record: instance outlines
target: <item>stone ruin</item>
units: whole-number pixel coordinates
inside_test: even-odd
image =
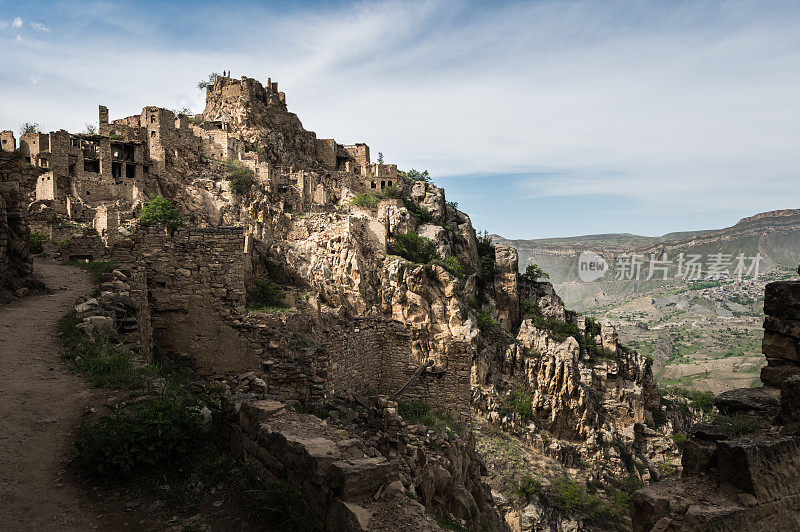
[[[590,477],[603,480],[630,473],[620,452],[653,461],[678,454],[669,437],[676,418],[658,432],[646,427],[662,410],[647,359],[619,344],[612,327],[603,326],[590,341],[610,353],[604,366],[593,365],[574,338],[560,339],[523,316],[523,303],[534,303],[548,320],[573,321],[585,333],[585,320],[569,316],[549,283],[535,283],[520,277],[515,249],[498,245],[492,250],[493,278],[477,278],[484,262],[470,217],[446,201],[444,190],[428,182],[408,180],[393,164],[372,164],[367,144],[343,145],[304,129],[275,82],[220,76],[207,89],[204,113],[188,117],[159,107],[145,107],[139,115],[111,121],[101,105],[97,134],[29,133],[22,136],[18,150],[11,131],[0,135],[17,168],[15,210],[28,203],[19,219],[47,237],[44,255],[57,260],[111,260],[117,269],[104,277],[100,295],[79,305],[80,326],[87,335],[104,334],[121,343],[138,363],[150,360],[154,344],[191,362],[198,373],[227,390],[231,447],[261,468],[264,478],[287,478],[301,484],[306,496],[322,504],[315,509],[319,526],[347,523],[352,528],[374,529],[382,522],[385,500],[404,501],[405,515],[422,515],[396,485],[420,495],[425,509],[450,512],[476,530],[485,521],[501,526],[481,476],[486,473],[474,452],[474,441],[417,432],[399,419],[392,396],[401,390],[403,400],[421,400],[437,411],[468,424],[475,414],[572,468],[580,461],[590,463]],[[376,439],[364,442],[290,411],[288,405],[322,404],[329,406],[370,425]],[[418,265],[390,254],[392,241],[405,232],[429,237],[440,259],[455,257],[466,272],[457,276],[440,260]],[[254,279],[271,279],[288,287],[289,310],[265,314],[247,310],[247,291]],[[137,217],[144,201],[159,194],[176,204],[188,224],[173,230],[140,226]],[[524,422],[502,410],[503,401],[518,389],[530,390],[536,422]],[[244,195],[232,191],[224,172],[231,160],[252,170],[255,183]],[[537,522],[531,509],[503,508],[508,527],[521,530],[557,525],[558,521]],[[375,205],[351,205],[355,194],[372,194],[392,187],[393,194],[376,197]],[[654,466],[639,474],[645,482],[659,478]],[[360,406],[337,404],[341,397],[362,398]],[[480,312],[497,325],[478,327]]]

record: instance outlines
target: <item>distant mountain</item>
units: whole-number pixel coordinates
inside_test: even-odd
[[[757,214],[725,229],[672,233],[657,237],[628,234],[605,234],[531,240],[509,240],[493,236],[494,241],[517,247],[521,271],[530,263],[537,263],[547,274],[567,306],[597,318],[606,318],[615,323],[624,342],[653,358],[655,371],[660,384],[721,392],[735,387],[759,384],[758,373],[763,363],[760,347],[762,335],[764,284],[771,280],[795,277],[800,257],[800,210],[781,210]],[[758,281],[741,283],[716,280],[689,282],[671,275],[669,280],[617,280],[612,273],[595,282],[581,282],[578,276],[578,257],[582,251],[594,251],[612,265],[619,255],[636,253],[648,258],[652,254],[674,259],[680,255],[701,255],[705,260],[712,254],[762,256]]]
[[[586,308],[584,299],[594,297],[599,291],[607,296],[623,296],[630,293],[646,291],[649,282],[616,281],[610,278],[596,283],[581,283],[578,278],[578,257],[582,251],[594,251],[611,262],[619,254],[634,253],[648,256],[652,253],[667,253],[667,257],[676,257],[679,253],[707,255],[721,253],[735,256],[742,252],[747,258],[762,253],[761,271],[773,270],[794,271],[800,261],[800,209],[765,212],[742,219],[735,225],[724,229],[668,233],[658,238],[625,233],[588,235],[570,237],[527,240],[509,240],[497,235],[492,235],[493,241],[514,246],[518,250],[520,270],[524,271],[527,265],[536,263],[547,273],[561,295],[569,305]]]

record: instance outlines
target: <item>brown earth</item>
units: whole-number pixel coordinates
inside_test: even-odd
[[[90,275],[76,268],[51,264],[36,264],[36,271],[51,291],[13,302],[0,310],[0,530],[73,530],[97,528],[98,515],[80,503],[81,491],[69,481],[64,461],[71,447],[74,428],[92,397],[92,391],[80,377],[69,373],[61,358],[63,348],[57,336],[58,321],[80,298],[92,290]]]

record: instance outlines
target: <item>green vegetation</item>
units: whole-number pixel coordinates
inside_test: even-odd
[[[245,487],[244,492],[248,498],[247,505],[251,518],[261,523],[269,524],[271,530],[287,530],[303,532],[315,530],[310,521],[310,517],[306,504],[298,491],[285,483],[279,482],[262,483],[250,468],[245,468],[246,475],[244,479]]]
[[[461,523],[448,513],[441,512],[436,515],[436,522],[439,527],[443,529],[458,532],[467,532],[467,530]]]
[[[463,279],[466,273],[466,270],[457,257],[453,255],[447,255],[442,261],[442,266],[459,279]]]
[[[254,279],[252,285],[247,289],[246,300],[248,310],[258,310],[281,309],[283,308],[285,296],[282,290],[276,285],[267,280]]]
[[[495,247],[492,242],[491,238],[485,230],[482,235],[476,233],[477,246],[479,258],[479,270],[477,273],[477,306],[480,307],[487,303],[488,299],[485,292],[493,286],[496,269],[495,262]]]
[[[687,436],[684,434],[678,433],[676,433],[672,435],[672,439],[678,446],[681,450],[688,440]]]
[[[424,400],[416,400],[408,401],[398,400],[398,414],[407,422],[413,424],[421,424],[433,428],[438,432],[449,431],[453,431],[460,434],[466,429],[466,425],[462,422],[454,420],[450,415],[434,411],[430,407]]]
[[[705,414],[710,414],[713,409],[713,402],[716,396],[713,392],[707,391],[701,391],[693,390],[676,386],[668,387],[664,386],[663,390],[659,389],[661,396],[672,395],[683,398],[688,399],[688,407],[693,410],[700,411]],[[687,410],[685,413],[689,413]]]
[[[118,389],[131,389],[143,386],[147,378],[153,374],[153,368],[149,366],[135,367],[127,356],[112,345],[104,338],[89,339],[84,336],[76,326],[81,321],[73,309],[60,320],[58,329],[63,342],[68,349],[62,358],[76,362],[72,369],[83,374],[94,387],[104,387]]]
[[[525,387],[520,386],[510,395],[504,398],[501,410],[502,415],[507,415],[513,412],[517,413],[523,421],[529,421],[533,420],[533,396]]]
[[[402,190],[395,185],[391,185],[393,186],[386,187],[382,190],[376,194],[378,199],[398,199],[403,198],[403,194]]]
[[[582,352],[589,354],[591,363],[595,363],[605,360],[614,360],[614,355],[604,350],[602,346],[597,344],[595,338],[601,331],[601,325],[591,318],[585,317],[585,327],[582,332],[578,327],[574,313],[566,310],[567,321],[560,321],[552,319],[545,319],[536,301],[525,300],[520,303],[521,319],[531,319],[535,327],[548,330],[551,336],[555,341],[562,342],[571,336],[577,340]]]
[[[166,226],[169,230],[173,230],[184,224],[184,219],[180,214],[176,207],[167,199],[160,195],[152,198],[143,205],[140,215],[140,224],[144,226],[161,225]]]
[[[415,233],[404,233],[396,236],[393,242],[387,247],[390,254],[397,255],[411,262],[419,264],[426,264],[437,258],[437,252],[435,243],[431,240]]]
[[[520,498],[526,501],[531,501],[541,493],[543,485],[539,480],[535,479],[528,474],[524,474],[518,483],[515,484],[514,490]]]
[[[377,206],[380,201],[380,198],[373,194],[355,193],[353,198],[349,202],[350,205],[371,209]]]
[[[32,122],[25,122],[20,126],[19,131],[21,135],[33,133],[37,133],[40,131],[40,127],[38,123]]]
[[[720,415],[715,415],[710,423],[719,430],[728,434],[735,436],[757,432],[766,428],[770,425],[763,420],[744,415],[739,414],[734,416]]]
[[[416,217],[420,223],[424,224],[432,222],[433,218],[429,211],[411,199],[407,197],[402,197],[404,205],[408,211]]]
[[[85,475],[91,477],[121,477],[174,470],[182,466],[197,449],[202,435],[202,417],[199,412],[197,403],[184,394],[173,391],[121,407],[111,407],[111,415],[84,421],[79,428],[76,443],[77,454],[73,463]]]
[[[200,81],[197,85],[198,89],[203,90],[210,86],[213,86],[220,75],[216,72],[212,72],[208,77],[208,81],[204,80]]]
[[[657,464],[657,469],[661,477],[670,478],[678,476],[678,467],[669,461],[664,461]]]
[[[254,172],[242,162],[236,159],[230,159],[225,162],[225,168],[226,178],[230,185],[230,189],[235,193],[239,195],[244,195],[249,191],[255,182]]]
[[[549,278],[549,275],[542,270],[537,264],[532,264],[527,266],[526,270],[522,277],[532,282],[537,282],[541,278]]]
[[[110,135],[109,136],[109,140],[119,140],[122,138],[121,135],[116,134],[112,134]]]
[[[454,201],[448,201],[447,204],[448,205],[455,210],[459,209],[458,208],[458,202]]]
[[[485,332],[486,331],[494,329],[495,330],[500,329],[500,325],[492,318],[492,310],[486,310],[479,308],[476,309],[477,323],[478,327]]]
[[[377,163],[381,165],[385,164],[384,163],[384,157],[382,152],[378,152]]]
[[[406,176],[409,180],[416,181],[422,181],[427,183],[431,182],[431,178],[429,172],[425,170],[421,172],[417,170],[412,168],[412,169],[405,173],[405,178]]]
[[[553,507],[557,508],[568,514],[580,516],[592,523],[599,526],[607,526],[621,521],[622,517],[618,510],[596,496],[588,494],[582,486],[566,478],[554,478],[543,494]]]
[[[86,123],[85,126],[84,133],[90,135],[96,135],[97,133],[97,128],[94,124],[88,123]]]
[[[35,231],[31,231],[29,239],[29,250],[31,254],[39,254],[43,252],[43,244],[50,240],[49,236],[43,233]]]

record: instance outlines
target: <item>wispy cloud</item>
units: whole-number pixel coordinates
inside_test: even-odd
[[[30,27],[38,31],[47,32],[51,32],[51,29],[44,25],[44,24],[37,22],[30,22]]]
[[[12,22],[12,27],[15,28],[21,28],[23,24],[23,23],[22,19],[18,16],[14,18]]]
[[[510,174],[508,192],[517,200],[540,206],[565,198],[606,197],[610,192],[622,199],[616,208],[625,209],[625,202],[684,213],[750,211],[800,205],[799,173],[800,117],[800,7],[796,2],[747,0],[703,2],[597,0],[486,4],[434,0],[413,2],[359,2],[278,9],[245,2],[234,11],[206,1],[187,5],[93,2],[79,10],[68,1],[46,11],[20,14],[27,20],[60,20],[59,29],[16,54],[0,57],[0,86],[7,103],[0,111],[0,121],[6,128],[34,118],[46,127],[78,129],[96,113],[96,103],[108,104],[114,117],[135,113],[146,105],[203,107],[202,94],[193,87],[210,72],[223,70],[279,81],[292,110],[321,137],[334,137],[345,142],[363,140],[403,167],[427,167],[449,187],[448,194],[457,200],[461,181],[446,176]],[[501,224],[502,208],[476,203],[472,210]],[[47,85],[21,86],[18,76],[38,77],[47,72]],[[492,178],[470,177],[490,191]]]

